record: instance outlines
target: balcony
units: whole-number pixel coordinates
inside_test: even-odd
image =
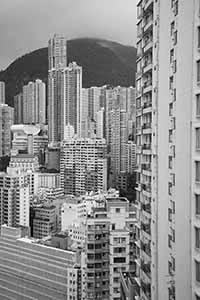
[[[136,91],[136,98],[141,97],[142,89],[143,88],[137,88]]]
[[[140,154],[142,151],[142,146],[141,145],[137,145],[136,148],[136,152]]]
[[[141,270],[147,275],[150,280],[151,277],[151,266],[150,262],[146,262],[143,260],[141,260]]]
[[[142,108],[138,108],[136,111],[136,116],[140,116],[142,113]]]
[[[152,71],[153,65],[151,60],[150,62],[148,62],[144,65],[143,70],[143,75],[147,73]]]
[[[152,38],[150,39],[146,42],[145,43],[145,44],[143,48],[143,55],[153,48],[153,39]]]
[[[151,150],[151,144],[149,143],[144,143],[142,146],[142,150]]]
[[[153,0],[144,0],[143,5],[143,10],[145,13],[148,9],[149,10],[153,11]]]
[[[150,122],[148,123],[143,124],[142,128],[143,130],[143,134],[151,134],[152,133],[151,124]]]
[[[141,251],[145,252],[147,256],[151,257],[151,250],[150,241],[147,243],[146,243],[142,241],[141,242],[141,248],[140,246],[141,250]]]
[[[143,33],[145,33],[152,28],[153,24],[153,15],[152,14],[148,16],[144,21],[143,29]]]
[[[143,94],[148,93],[152,91],[152,80],[147,80],[149,81],[144,82],[143,89]]]
[[[152,102],[145,102],[143,105],[143,114],[151,113],[152,111]]]
[[[141,135],[142,131],[140,130],[143,128],[139,127],[136,127],[136,135]]]

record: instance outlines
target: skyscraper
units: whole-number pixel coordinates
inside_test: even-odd
[[[0,81],[0,104],[5,104],[5,83],[2,81]]]
[[[166,1],[140,0],[137,7],[138,11],[137,69],[136,84],[137,88],[136,101],[137,105],[136,120],[138,177],[137,199],[140,209],[140,214],[138,230],[139,238],[137,244],[139,256],[138,265],[138,277],[137,281],[140,288],[140,299],[157,299],[168,300],[191,299],[196,300],[200,299],[200,259],[199,255],[200,241],[200,226],[199,219],[200,191],[199,186],[200,178],[199,133],[200,125],[199,121],[200,109],[199,85],[200,79],[200,60],[199,47],[200,43],[199,12],[199,1]]]
[[[61,140],[65,139],[67,138],[67,134],[66,130],[69,125],[74,127],[74,133],[80,137],[81,133],[81,121],[82,99],[82,67],[78,66],[75,62],[71,62],[67,68],[63,69],[61,77],[61,98],[62,108],[60,119],[61,117]]]
[[[18,95],[14,96],[14,124],[23,124],[23,93],[19,93]]]
[[[13,108],[5,104],[0,104],[0,156],[10,155],[11,145],[11,126],[13,125],[14,119],[14,112]]]
[[[48,59],[49,63],[48,80],[48,115],[49,135],[49,139],[50,143],[56,143],[61,141],[61,117],[63,120],[62,114],[64,107],[64,103],[62,103],[61,95],[62,87],[61,82],[62,72],[67,66],[67,42],[66,38],[62,35],[55,34],[53,38],[49,40],[48,49]]]
[[[64,35],[60,34],[54,34],[53,38],[50,39],[48,43],[48,70],[57,69],[55,70],[61,69],[67,67],[67,41]]]
[[[46,122],[46,90],[45,83],[38,79],[34,82],[29,82],[27,85],[23,86],[23,95],[18,94],[20,95],[15,96],[14,101],[15,104],[16,102],[15,111],[16,109],[15,115],[19,116],[23,108],[23,116],[22,120],[24,124],[38,124],[36,123],[45,124]],[[20,105],[21,101],[21,96],[22,98],[23,103],[24,104]]]

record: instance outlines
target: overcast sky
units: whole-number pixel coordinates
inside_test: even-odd
[[[136,38],[136,4],[137,0],[0,0],[0,69],[6,68],[13,60],[22,55],[38,48],[46,46],[49,38],[55,33],[64,33],[69,39],[79,37],[95,37],[104,38],[135,46]]]

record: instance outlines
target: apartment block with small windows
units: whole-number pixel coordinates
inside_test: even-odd
[[[120,300],[120,271],[135,273],[135,265],[134,260],[135,256],[134,233],[134,228],[136,220],[135,210],[129,206],[129,201],[125,198],[107,198],[104,204],[100,207],[95,207],[91,215],[87,217],[86,224],[86,232],[85,259],[86,298],[87,299]]]
[[[187,299],[200,300],[200,269],[199,242],[200,223],[198,218],[199,212],[200,186],[199,127],[200,99],[199,95],[200,67],[200,54],[199,50],[200,32],[200,2],[196,0],[192,1],[182,0],[140,0],[137,5],[138,17],[137,61],[136,92],[136,115],[137,175],[138,226],[138,239],[136,243],[138,256],[136,281],[140,290],[137,298],[146,300],[153,299],[172,300]]]
[[[61,188],[63,188],[65,194],[82,195],[88,192],[94,191],[97,192],[98,190],[103,191],[107,191],[107,164],[106,151],[107,147],[105,139],[88,139],[79,138],[67,140],[62,142],[61,147],[60,174],[61,184]]]

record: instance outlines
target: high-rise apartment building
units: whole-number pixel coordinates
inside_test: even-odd
[[[64,35],[62,34],[54,34],[53,38],[50,39],[48,43],[48,70],[57,69],[61,69],[67,67],[67,41]]]
[[[0,156],[10,155],[11,147],[11,126],[13,125],[14,119],[14,112],[13,108],[5,104],[0,104]]]
[[[126,151],[126,146],[128,141],[128,137],[127,114],[126,110],[122,110],[117,106],[111,110],[110,116],[111,128],[111,169],[112,171],[115,176],[119,174],[121,172],[126,172],[126,164],[127,160]]]
[[[5,104],[5,83],[2,81],[0,81],[0,104]]]
[[[67,129],[69,125],[74,127],[74,133],[80,137],[81,133],[81,125],[82,95],[82,67],[78,66],[75,62],[71,62],[67,68],[63,69],[61,77],[61,101],[63,110],[61,112],[61,140],[67,139]]]
[[[1,172],[0,175],[0,227],[2,224],[6,224],[9,226],[16,226],[18,225],[29,226],[29,193],[28,176],[24,173],[20,172],[18,169],[12,168],[7,168],[7,172]]]
[[[107,190],[107,170],[106,147],[106,141],[103,139],[70,139],[72,140],[63,141],[61,145],[61,162],[60,166],[61,178],[61,186],[66,194],[71,194],[78,195],[85,194],[86,192],[102,190],[103,191]]]
[[[136,219],[136,215],[134,209],[130,208],[128,200],[125,198],[120,198],[108,198],[102,203],[100,207],[93,208],[92,213],[88,216],[86,224],[86,232],[85,259],[85,266],[81,267],[85,271],[86,289],[86,300],[95,299],[110,300],[121,299],[120,294],[120,272],[131,272],[133,276],[135,269],[135,265],[134,261],[135,257],[134,234],[134,228]]]
[[[23,93],[19,93],[18,95],[14,96],[14,124],[23,124]]]
[[[14,99],[15,108],[16,112],[15,113],[16,117],[19,117],[23,108],[23,116],[21,120],[25,124],[45,124],[46,122],[46,88],[45,83],[44,83],[39,79],[38,79],[34,82],[30,82],[26,85],[23,86],[23,91],[22,95],[18,94]],[[21,99],[23,104],[21,106]]]
[[[199,17],[200,5],[199,1],[176,0],[168,1],[138,0],[138,30],[137,53],[136,103],[137,107],[136,118],[138,180],[137,195],[140,211],[139,235],[140,239],[137,243],[139,253],[137,282],[140,288],[140,299],[176,300],[185,299],[200,300],[200,259],[199,255],[200,241],[200,228],[199,217],[200,191],[199,187],[200,177],[199,139],[200,125],[199,121],[200,107],[199,85],[200,79],[200,56],[199,52],[200,38],[200,21]]]
[[[49,135],[49,139],[50,143],[55,143],[61,141],[61,130],[61,119],[63,119],[63,114],[64,104],[61,99],[62,83],[61,85],[62,72],[67,66],[67,41],[64,35],[55,34],[53,38],[49,40],[48,49],[48,59],[49,65],[48,70],[48,115]]]

